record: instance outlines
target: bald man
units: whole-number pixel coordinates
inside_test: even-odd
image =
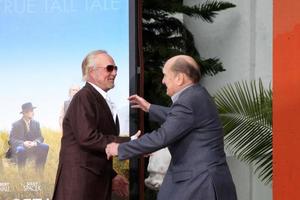
[[[142,136],[138,139],[122,144],[112,143],[106,146],[106,151],[108,158],[117,155],[122,160],[149,153],[156,151],[165,147],[169,148],[172,157],[169,167],[159,191],[157,199],[162,200],[168,199],[177,200],[237,200],[234,184],[225,158],[223,139],[223,131],[216,107],[213,100],[208,93],[205,88],[198,84],[200,77],[200,72],[199,67],[193,58],[185,55],[181,55],[170,58],[163,67],[163,72],[164,76],[162,82],[167,88],[167,95],[171,97],[173,103],[170,108],[151,104],[142,98],[136,95],[130,96],[129,99],[135,108],[139,108],[149,113],[151,119],[160,123],[160,128]]]

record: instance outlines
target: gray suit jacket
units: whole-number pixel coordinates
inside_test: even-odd
[[[143,154],[152,152],[165,147],[169,148],[172,158],[167,172],[158,195],[158,199],[163,200],[168,199],[177,200],[236,200],[236,193],[234,184],[229,170],[227,165],[224,151],[222,126],[214,102],[206,90],[199,85],[199,83],[184,90],[170,108],[155,105],[151,105],[149,110],[150,118],[161,123],[160,128],[148,134],[144,134],[141,138],[125,143],[119,145],[119,159],[126,159]]]
[[[11,146],[13,153],[15,153],[16,149],[18,146],[22,146],[25,141],[35,141],[38,143],[43,143],[44,139],[41,133],[40,125],[38,121],[32,120],[30,122],[30,128],[29,133],[26,129],[26,125],[23,119],[21,119],[13,123],[11,132],[10,133],[10,138],[9,143]]]

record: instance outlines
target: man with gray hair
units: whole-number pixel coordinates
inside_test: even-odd
[[[117,67],[112,57],[105,51],[98,50],[90,53],[86,56],[82,63],[82,72],[83,78],[86,82],[85,86],[74,95],[63,121],[63,135],[61,141],[61,147],[53,200],[81,200],[85,199],[92,200],[110,200],[112,191],[114,191],[121,196],[128,196],[128,183],[126,179],[115,172],[112,167],[112,160],[106,160],[105,149],[106,145],[112,142],[123,142],[130,139],[118,137],[119,133],[118,121],[113,115],[107,100],[107,92],[114,87],[114,82],[117,75]]]
[[[151,104],[136,94],[128,98],[135,108],[139,108],[150,114],[150,119],[157,121],[161,124],[160,128],[135,140],[121,144],[115,143],[109,144],[106,149],[107,158],[118,155],[120,160],[128,159],[143,154],[147,154],[163,148],[168,147],[171,154],[171,161],[159,191],[157,199],[162,200],[170,199],[175,200],[237,200],[235,188],[226,160],[224,150],[222,125],[220,121],[216,107],[213,100],[208,93],[205,88],[198,83],[200,79],[200,72],[199,67],[192,57],[184,55],[181,55],[170,58],[163,67],[163,72],[164,76],[162,82],[167,88],[167,95],[171,97],[173,103],[170,108]]]

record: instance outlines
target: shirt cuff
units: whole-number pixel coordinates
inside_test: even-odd
[[[131,141],[139,138],[135,135],[134,135],[130,137]]]

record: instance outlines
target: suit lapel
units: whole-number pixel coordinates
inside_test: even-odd
[[[103,110],[105,116],[107,116],[107,119],[113,129],[119,134],[118,129],[115,123],[110,109],[109,106],[104,98],[93,86],[88,83],[86,83],[86,87],[95,95],[97,102],[101,107]]]
[[[119,120],[118,115],[116,115],[116,121],[115,123],[116,125],[118,135],[120,133]]]
[[[24,133],[24,135],[28,132],[27,129],[25,121],[22,119],[20,121],[22,125],[22,130],[23,128],[22,132]]]

